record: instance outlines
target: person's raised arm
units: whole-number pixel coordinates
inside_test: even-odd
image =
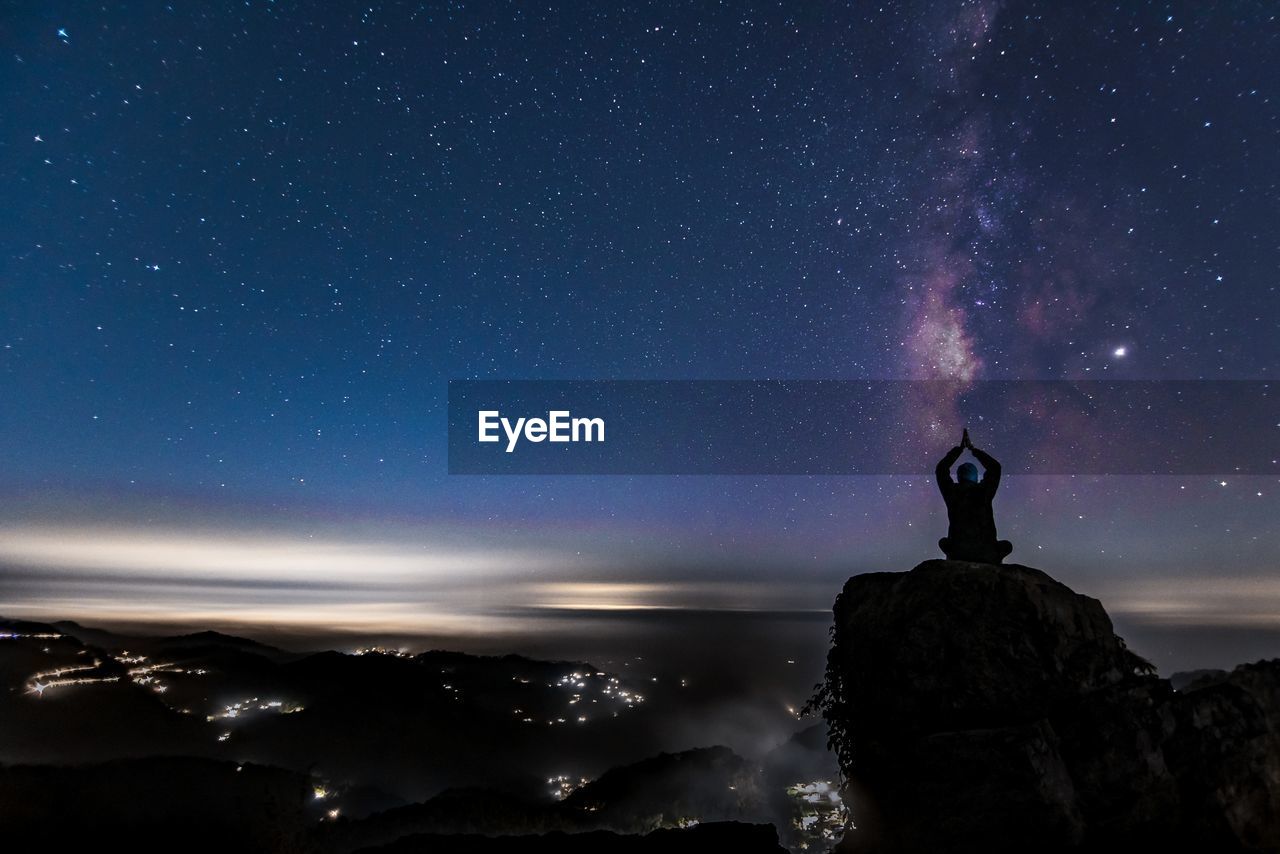
[[[993,496],[1000,485],[1001,465],[995,458],[980,449],[970,446],[970,450],[974,457],[984,466],[984,472],[981,484],[986,487]]]
[[[939,489],[945,494],[947,487],[954,483],[950,474],[950,468],[964,451],[963,446],[955,446],[937,463],[935,470],[935,475]]]

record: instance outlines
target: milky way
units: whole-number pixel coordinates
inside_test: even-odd
[[[813,608],[853,569],[904,568],[932,553],[943,524],[923,459],[919,478],[459,478],[446,474],[444,404],[450,378],[951,378],[964,385],[995,378],[1271,378],[1280,362],[1277,291],[1280,151],[1279,30],[1268,4],[990,2],[815,5],[372,5],[251,3],[215,8],[11,4],[0,37],[0,255],[0,526],[6,607],[123,614],[139,597],[126,556],[164,554],[176,578],[209,578],[229,615],[288,607],[290,572],[243,562],[237,543],[319,541],[382,566],[418,554],[449,608],[463,607],[475,567],[551,585],[598,583],[636,607],[685,601],[734,603],[734,584],[814,582]],[[1194,616],[1193,595],[1158,602],[1145,582],[1220,576],[1243,597],[1280,559],[1275,477],[1021,479],[1012,460],[997,510],[1019,558],[1083,583],[1126,578],[1133,613]],[[901,421],[945,449],[961,428],[950,400],[921,400]],[[190,612],[172,585],[148,587],[147,614]],[[544,600],[513,581],[509,606]],[[977,422],[974,439],[998,453],[1001,441]],[[84,561],[96,538],[110,565]],[[250,580],[216,563],[258,567]]]

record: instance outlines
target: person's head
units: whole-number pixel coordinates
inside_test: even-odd
[[[978,483],[978,468],[972,463],[967,462],[960,465],[957,469],[957,476],[959,481],[963,483]]]

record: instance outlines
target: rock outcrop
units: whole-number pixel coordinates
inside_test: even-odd
[[[837,601],[826,680],[812,703],[824,713],[845,777],[854,824],[841,845],[846,851],[1071,851],[1126,850],[1158,845],[1174,850],[1280,850],[1280,659],[1204,677],[1178,692],[1118,638],[1102,605],[1031,567],[931,560],[906,573],[875,573],[851,577]]]

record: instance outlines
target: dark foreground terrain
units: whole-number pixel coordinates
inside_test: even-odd
[[[722,746],[667,750],[661,736],[678,708],[682,681],[607,672],[585,662],[375,649],[302,655],[214,632],[159,638],[128,638],[67,623],[0,623],[0,813],[6,841],[21,846],[87,846],[109,837],[139,849],[289,852],[753,851],[950,852],[1031,851],[1280,851],[1280,660],[1161,678],[1117,636],[1102,605],[1033,568],[929,560],[909,572],[855,575],[837,599],[826,678],[811,703],[826,719],[751,757]]]
[[[274,851],[432,850],[583,850],[607,842],[609,850],[711,850],[774,851],[818,847],[833,839],[845,820],[822,727],[813,725],[763,755],[747,758],[723,746],[664,752],[655,749],[680,687],[605,672],[586,662],[543,661],[517,656],[484,657],[436,650],[416,655],[381,649],[301,655],[214,631],[171,637],[126,637],[69,623],[0,622],[0,815],[8,842],[67,846],[108,837],[128,840],[131,848]]]

